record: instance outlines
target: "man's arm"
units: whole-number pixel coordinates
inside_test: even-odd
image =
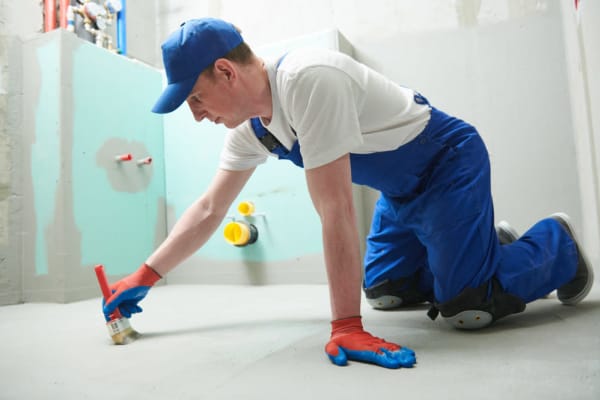
[[[220,224],[231,204],[253,173],[254,168],[243,171],[231,171],[220,169],[204,194],[193,204],[189,207],[175,225],[165,241],[159,247],[138,270],[115,283],[111,286],[112,296],[107,299],[103,309],[107,322],[117,306],[123,315],[127,317],[134,313],[143,311],[138,304],[146,295],[152,286],[164,275],[192,254],[206,242]]]
[[[162,276],[163,276],[192,254],[204,244],[214,232],[222,221],[232,203],[253,173],[254,169],[239,171],[231,171],[219,169],[205,193],[188,208],[174,226],[167,238],[151,256],[147,259],[146,263]]]
[[[329,283],[332,316],[334,320],[360,315],[361,284],[362,280],[358,232],[352,194],[351,176],[349,155],[345,155],[332,162],[317,168],[306,170],[306,177],[309,191],[314,205],[321,219],[326,269]]]
[[[352,195],[350,160],[347,154],[334,161],[320,167],[307,170],[306,174],[309,191],[316,210],[321,218],[326,266],[329,284],[332,315],[332,331],[330,340],[325,347],[325,352],[333,363],[339,365],[346,365],[349,359],[372,363],[388,368],[411,367],[416,363],[415,353],[409,349],[373,336],[364,330],[360,315],[361,285],[362,279],[358,232]]]

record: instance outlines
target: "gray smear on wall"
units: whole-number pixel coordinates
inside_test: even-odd
[[[138,165],[136,161],[146,157],[150,153],[144,143],[135,141],[133,142],[119,138],[114,138],[105,142],[103,146],[99,149],[96,155],[96,164],[106,172],[108,181],[114,190],[120,192],[128,192],[133,193],[145,191],[152,180],[153,172],[153,168],[146,168],[142,165]],[[130,153],[134,158],[130,161],[119,162],[115,160],[115,157],[124,153]]]
[[[71,112],[73,103],[73,88],[69,85],[62,85],[63,77],[72,77],[73,51],[60,51],[60,85],[57,97],[61,105],[59,119],[59,154],[53,155],[60,158],[60,172],[56,183],[53,218],[45,228],[43,236],[48,268],[48,274],[39,275],[35,267],[40,260],[36,260],[36,231],[37,227],[34,202],[34,189],[32,171],[32,147],[36,142],[36,132],[35,119],[31,112],[40,101],[41,77],[41,67],[36,50],[63,32],[54,31],[26,43],[24,47],[24,114],[29,116],[25,121],[23,140],[23,220],[24,234],[23,271],[23,296],[25,301],[48,301],[67,302],[89,297],[88,293],[96,286],[92,272],[86,268],[69,268],[81,265],[81,234],[75,222],[73,203],[72,179],[73,121]]]

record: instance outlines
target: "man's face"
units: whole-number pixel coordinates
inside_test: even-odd
[[[234,72],[226,68],[222,69],[214,68],[212,75],[206,71],[201,74],[195,84],[186,101],[196,121],[200,122],[205,118],[216,124],[223,124],[229,128],[234,128],[248,118],[241,117],[242,114],[236,105],[235,98],[236,93],[234,81],[236,77]]]

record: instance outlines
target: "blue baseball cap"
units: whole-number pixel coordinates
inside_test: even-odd
[[[169,113],[178,108],[188,97],[200,74],[218,59],[223,57],[230,51],[242,43],[243,39],[235,26],[228,22],[218,19],[208,18],[190,20],[182,24],[178,30],[172,33],[162,45],[163,61],[167,77],[168,84],[152,109],[153,113]]]

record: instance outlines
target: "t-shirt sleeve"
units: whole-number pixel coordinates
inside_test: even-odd
[[[248,120],[226,134],[224,145],[220,157],[219,167],[226,170],[246,170],[257,166],[265,162],[270,153],[258,140],[254,134]]]
[[[341,71],[326,66],[317,66],[305,70],[294,79],[289,82],[289,86],[286,91],[289,108],[289,114],[292,125],[296,132],[305,169],[315,168],[327,164],[348,153],[363,143],[356,101],[358,88],[350,76]]]

